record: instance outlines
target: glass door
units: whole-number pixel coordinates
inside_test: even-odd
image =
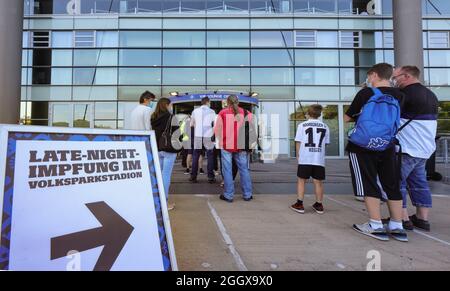
[[[323,123],[327,124],[330,130],[330,143],[327,147],[326,151],[327,157],[343,157],[344,155],[343,129],[342,105],[338,103],[327,103],[318,103],[323,106],[322,118]],[[289,114],[290,132],[290,153],[291,157],[296,157],[295,137],[298,125],[306,120],[306,116],[309,106],[316,103],[304,102],[294,101],[296,102],[291,102]]]

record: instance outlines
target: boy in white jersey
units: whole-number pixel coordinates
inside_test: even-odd
[[[305,191],[305,184],[308,179],[313,178],[313,182],[315,187],[316,203],[312,206],[315,211],[320,214],[324,213],[323,203],[322,205],[324,193],[322,180],[325,180],[325,146],[330,143],[330,134],[328,126],[319,120],[323,109],[321,105],[313,105],[309,107],[307,115],[308,120],[299,125],[297,131],[295,140],[298,163],[298,169],[297,173],[298,179],[298,199],[296,203],[291,206],[291,209],[299,213],[305,213],[303,202]]]

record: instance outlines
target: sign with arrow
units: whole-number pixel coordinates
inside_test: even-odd
[[[1,223],[0,270],[89,270],[98,271],[131,270],[176,270],[177,268],[167,208],[158,158],[154,133],[105,130],[87,130],[14,126],[0,126],[0,208],[3,212]]]

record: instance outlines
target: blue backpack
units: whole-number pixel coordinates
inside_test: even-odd
[[[363,108],[359,116],[355,127],[349,134],[349,139],[353,144],[371,151],[385,151],[394,141],[400,125],[400,106],[398,100],[392,96],[384,94],[377,88],[372,88],[374,94]]]

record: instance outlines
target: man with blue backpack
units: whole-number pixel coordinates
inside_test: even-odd
[[[393,68],[391,64],[382,63],[374,66],[368,71],[366,83],[367,87],[358,92],[344,118],[346,122],[356,122],[354,129],[350,131],[347,149],[349,153],[352,180],[355,193],[364,199],[370,219],[367,223],[353,225],[353,229],[360,233],[382,241],[388,241],[390,235],[398,241],[407,242],[408,238],[402,223],[402,195],[400,191],[400,172],[396,149],[396,137],[400,124],[401,105],[404,99],[404,94],[398,89],[391,87],[391,78],[393,74]],[[388,224],[384,225],[381,218],[380,206],[382,198],[382,189],[386,194],[391,219]]]

